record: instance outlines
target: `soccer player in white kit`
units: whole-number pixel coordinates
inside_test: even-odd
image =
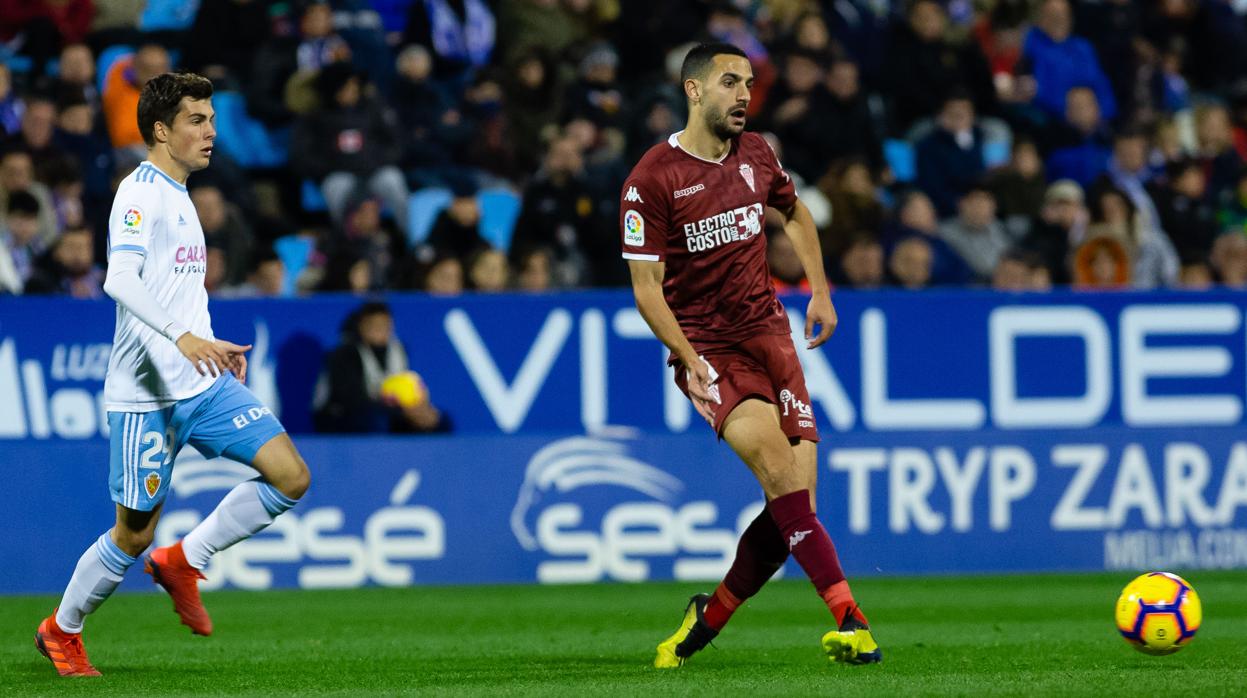
[[[205,520],[174,545],[153,550],[145,560],[146,571],[171,595],[178,616],[195,634],[210,635],[213,626],[199,598],[198,583],[211,555],[258,532],[297,503],[309,485],[309,470],[279,422],[245,386],[246,352],[249,348],[213,337],[205,287],[205,243],[202,229],[185,185],[190,173],[208,166],[215,136],[211,81],[191,73],[165,73],[144,85],[137,110],[138,125],[148,147],[148,158],[120,183],[109,219],[109,265],[104,289],[117,303],[115,336],[104,388],[110,428],[110,492],[116,506],[115,526],[97,539],[80,558],[58,608],[36,629],[35,644],[62,676],[99,676],[83,649],[81,634],[84,621],[115,589],[128,569],[152,542],[177,453],[188,442],[207,457],[223,456],[255,467],[261,477],[236,485]]]

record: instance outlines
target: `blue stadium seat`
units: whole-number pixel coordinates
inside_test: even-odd
[[[409,243],[413,246],[420,244],[428,237],[438,216],[449,204],[453,197],[452,193],[448,188],[440,187],[426,187],[411,194],[408,204],[409,223],[408,227]]]
[[[518,195],[507,189],[498,188],[482,190],[476,195],[481,214],[480,231],[483,238],[495,248],[504,252],[508,251],[517,218],[520,212],[521,200]]]
[[[284,166],[288,159],[289,129],[270,131],[261,123],[247,115],[245,100],[240,93],[229,91],[215,93],[212,100],[216,116],[217,142],[226,154],[244,168],[274,168]]]
[[[133,54],[134,48],[127,45],[114,45],[106,48],[100,53],[97,62],[97,89],[102,93],[105,85],[108,72],[116,62]]]
[[[180,31],[188,29],[192,25],[200,5],[200,0],[147,0],[145,8],[139,18],[138,29],[145,32],[160,31]]]
[[[306,267],[314,247],[314,241],[309,236],[295,235],[288,235],[277,239],[274,243],[274,250],[285,266],[285,279],[283,287],[283,295],[293,295],[297,278]]]
[[[319,188],[313,180],[307,179],[302,181],[301,198],[302,208],[307,212],[324,212],[328,210],[327,205]]]
[[[912,144],[908,141],[897,139],[887,139],[883,145],[884,156],[897,181],[903,183],[912,182],[916,177],[916,155]]]

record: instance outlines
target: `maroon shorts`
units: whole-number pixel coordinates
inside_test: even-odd
[[[714,406],[714,430],[721,439],[724,421],[734,408],[747,398],[758,398],[778,406],[782,430],[791,439],[800,439],[817,442],[819,437],[802,369],[790,335],[760,335],[729,346],[704,349],[699,352],[718,378],[712,387],[712,395],[717,391],[721,403]],[[675,382],[685,395],[689,396],[686,373],[681,366],[675,373]]]

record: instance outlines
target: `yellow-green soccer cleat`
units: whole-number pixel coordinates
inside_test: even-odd
[[[696,594],[689,600],[682,623],[675,633],[658,645],[654,664],[654,668],[667,669],[680,667],[686,659],[705,647],[717,636],[718,632],[705,623],[703,613],[710,598],[709,594]]]
[[[850,614],[837,630],[830,631],[823,636],[821,644],[830,661],[854,664],[865,664],[882,662],[882,651],[874,640],[869,627]]]

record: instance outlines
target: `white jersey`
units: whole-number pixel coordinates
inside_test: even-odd
[[[208,309],[208,296],[204,285],[206,248],[203,231],[187,189],[146,160],[120,183],[109,218],[109,253],[125,250],[145,255],[140,275],[145,288],[156,302],[197,337],[214,341]],[[194,396],[209,388],[215,379],[211,375],[201,376],[171,341],[118,303],[114,338],[105,385],[105,409],[112,412],[149,412]]]

